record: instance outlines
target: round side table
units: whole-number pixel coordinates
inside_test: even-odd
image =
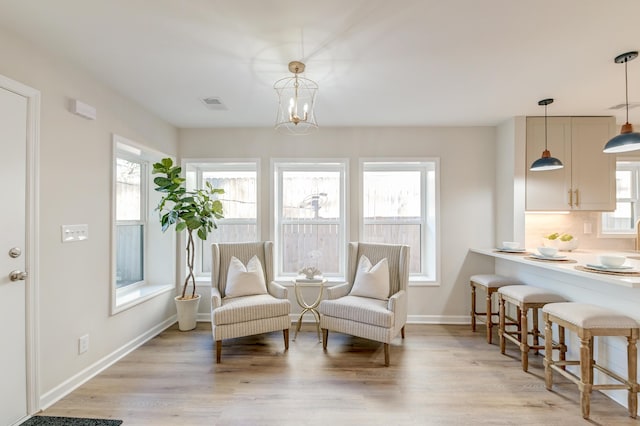
[[[303,317],[308,312],[312,313],[316,326],[319,340],[321,340],[320,327],[320,317],[317,308],[322,298],[324,286],[327,281],[326,279],[307,280],[309,279],[298,278],[294,280],[295,293],[297,302],[302,309],[298,319],[295,335],[293,340],[295,341],[300,330]],[[319,292],[317,298],[312,304],[308,304],[304,299],[301,289],[304,287],[319,287]]]

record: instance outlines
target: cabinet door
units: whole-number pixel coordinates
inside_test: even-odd
[[[545,148],[545,130],[544,117],[527,117],[526,162],[526,211],[548,211],[567,210],[572,209],[568,203],[571,186],[571,117],[547,117],[547,146],[552,156],[559,159],[564,165],[563,169],[544,171],[529,171],[530,166],[536,159],[540,158]]]
[[[614,211],[616,206],[615,155],[602,153],[604,145],[615,133],[615,117],[573,117],[572,122],[572,185],[574,209],[598,211]]]

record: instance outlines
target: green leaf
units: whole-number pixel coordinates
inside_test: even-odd
[[[186,221],[188,228],[192,230],[197,229],[201,226],[200,220],[196,217],[190,217],[192,218],[188,218]]]
[[[185,221],[178,223],[176,226],[176,232],[180,232],[187,228],[187,225]]]
[[[200,228],[197,233],[198,237],[203,241],[207,239],[207,232],[204,228]]]
[[[173,182],[171,180],[165,177],[157,177],[155,178],[154,179],[154,183],[158,186],[164,187],[169,185]]]

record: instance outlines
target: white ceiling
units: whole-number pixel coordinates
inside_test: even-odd
[[[178,127],[225,127],[272,126],[276,115],[276,96],[272,83],[288,74],[287,65],[290,60],[302,60],[307,63],[306,77],[316,80],[320,87],[315,114],[320,126],[389,126],[494,125],[514,115],[543,115],[544,109],[536,104],[541,98],[552,97],[557,101],[548,107],[549,115],[616,115],[624,123],[624,111],[611,111],[610,107],[624,102],[624,66],[612,61],[617,54],[640,49],[640,0],[244,0],[0,0],[0,26],[36,43],[52,53],[88,70],[102,81]],[[629,63],[629,101],[640,102],[640,59]],[[199,98],[220,97],[228,110],[208,110]],[[640,122],[640,108],[630,110],[630,122]]]

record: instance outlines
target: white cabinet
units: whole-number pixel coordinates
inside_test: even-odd
[[[545,132],[544,117],[527,117],[526,166],[526,210],[531,211],[560,211],[573,210],[596,211],[614,211],[616,204],[615,171],[615,155],[602,153],[605,143],[616,133],[615,117],[547,117],[547,145],[552,155],[564,163],[564,169],[545,171],[529,171],[530,164],[540,157],[545,147]]]

